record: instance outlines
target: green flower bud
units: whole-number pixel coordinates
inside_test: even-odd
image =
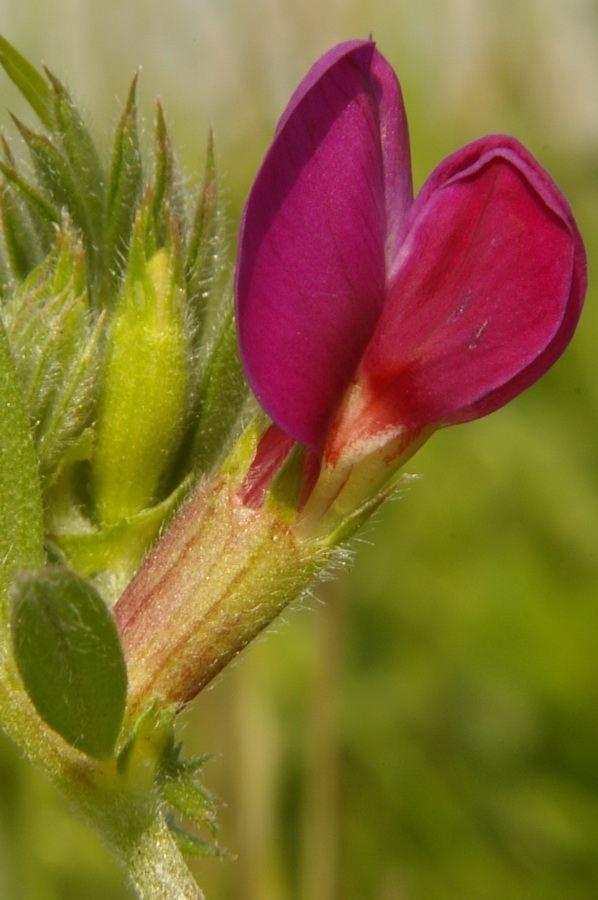
[[[179,286],[172,256],[164,247],[147,260],[143,248],[142,222],[137,221],[127,275],[109,331],[98,409],[95,450],[92,462],[92,494],[96,511],[103,524],[112,524],[124,520],[149,507],[160,499],[160,487],[181,439],[185,416],[188,385],[187,346],[184,321],[183,292]]]

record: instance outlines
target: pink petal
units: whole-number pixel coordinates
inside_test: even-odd
[[[242,223],[236,281],[237,318],[241,353],[245,371],[254,393],[274,421],[292,436],[316,450],[320,449],[329,424],[374,329],[385,298],[386,255],[395,251],[396,236],[412,202],[407,127],[397,78],[371,42],[351,42],[335,48],[320,60],[298,88],[281,120],[274,139],[249,196]]]
[[[387,304],[363,360],[358,377],[371,401],[368,429],[380,429],[392,422],[408,428],[465,421],[482,416],[505,404],[540,377],[566,348],[579,317],[585,289],[585,260],[583,246],[566,200],[531,155],[511,137],[493,136],[477,141],[446,159],[429,178],[414,204],[393,269]]]

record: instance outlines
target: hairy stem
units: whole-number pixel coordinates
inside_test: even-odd
[[[93,825],[127,872],[141,900],[204,900],[204,896],[194,881],[178,848],[170,833],[151,785],[142,786],[128,783],[126,775],[119,773],[114,759],[99,762],[79,752],[64,742],[59,735],[43,723],[24,692],[10,655],[0,660],[0,726],[21,748],[35,765],[68,797],[85,819]]]
[[[113,849],[127,871],[141,900],[204,900],[204,895],[198,887],[170,833],[162,814],[158,812],[150,817],[146,828],[139,832],[129,841],[120,841]]]

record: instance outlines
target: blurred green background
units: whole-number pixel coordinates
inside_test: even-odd
[[[439,433],[409,466],[422,476],[385,508],[354,547],[355,563],[256,643],[182,718],[181,733],[189,750],[215,754],[206,768],[207,784],[223,802],[221,841],[234,858],[194,866],[209,900],[587,900],[598,897],[598,399],[596,296],[591,290],[578,335],[562,360],[541,383],[492,418]],[[385,0],[296,0],[49,0],[0,0],[0,29],[33,63],[45,62],[68,84],[106,144],[132,74],[141,66],[140,102],[151,122],[155,95],[161,95],[185,171],[194,179],[203,162],[206,126],[213,124],[228,203],[231,247],[245,194],[287,97],[313,60],[338,40],[372,34],[401,77],[411,126],[416,184],[449,152],[487,131],[512,132],[529,146],[569,196],[593,260],[598,239],[598,5],[590,0]],[[71,815],[66,803],[2,740],[0,744],[0,900],[118,900],[131,897],[118,869],[94,835]],[[24,111],[7,78],[0,79],[0,108],[8,129],[7,109]]]

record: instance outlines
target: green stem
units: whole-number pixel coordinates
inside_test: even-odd
[[[204,895],[194,881],[161,813],[153,814],[148,820],[147,827],[136,833],[133,839],[120,841],[112,848],[122,863],[142,900],[204,900]]]
[[[74,804],[85,819],[93,825],[127,872],[141,900],[204,900],[204,896],[194,881],[164,819],[159,802],[148,785],[132,785],[117,769],[115,760],[97,761],[71,747],[42,722],[23,690],[11,658],[6,656],[0,663],[0,727]]]

